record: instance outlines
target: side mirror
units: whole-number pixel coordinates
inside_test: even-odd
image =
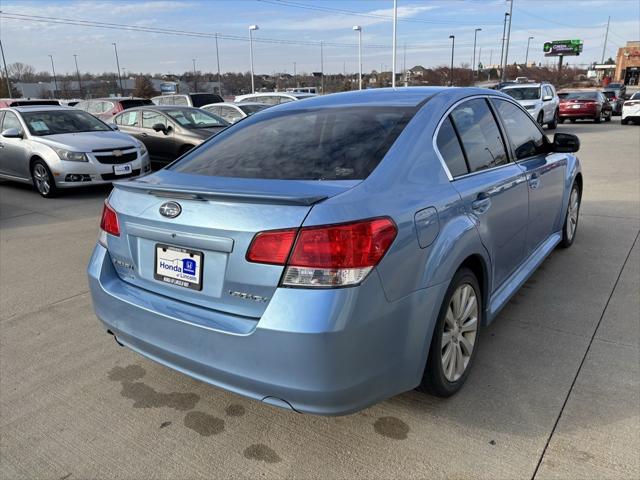
[[[7,129],[2,132],[2,136],[6,138],[18,138],[22,139],[23,135],[21,131],[16,128],[11,128]]]
[[[579,139],[576,135],[565,133],[556,133],[553,138],[552,149],[553,152],[564,153],[568,153],[577,152],[580,147],[580,143]]]
[[[118,126],[114,123],[109,123],[108,125],[112,130],[116,131],[118,130]]]
[[[548,95],[547,95],[542,98],[543,102],[550,101],[554,98],[552,96]]]
[[[165,135],[166,134],[168,133],[168,129],[165,125],[161,123],[157,123],[152,126],[152,129],[157,132],[158,132],[162,131]]]

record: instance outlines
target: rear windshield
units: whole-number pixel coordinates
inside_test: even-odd
[[[128,100],[121,100],[120,102],[124,110],[125,109],[133,108],[135,107],[148,105],[152,105],[153,103],[151,100],[147,99],[132,99]]]
[[[345,107],[341,108],[307,109],[280,111],[266,111],[257,116],[250,117],[229,128],[189,154],[170,168],[178,172],[211,176],[270,179],[303,180],[356,180],[366,178],[375,168],[414,114],[416,109],[403,107]]]
[[[269,107],[269,105],[263,104],[254,104],[246,105],[241,103],[237,105],[245,114],[250,115],[257,112],[265,109]]]
[[[501,91],[509,95],[516,100],[536,100],[540,98],[540,87],[524,87],[520,88],[508,88]]]
[[[225,101],[219,95],[213,94],[191,94],[192,103],[194,107],[200,107],[208,104],[215,103],[219,103]]]
[[[617,96],[615,91],[603,91],[603,93],[607,99],[609,99],[616,98]]]
[[[598,100],[598,93],[596,92],[572,92],[567,95],[564,99],[571,100]]]

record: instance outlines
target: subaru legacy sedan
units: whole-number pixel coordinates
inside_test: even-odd
[[[0,109],[0,178],[33,184],[43,197],[53,197],[66,188],[109,183],[117,179],[140,176],[152,171],[145,146],[130,136],[113,130],[110,126],[86,112],[68,107],[46,106],[22,106]]]
[[[105,329],[120,343],[153,360],[198,379],[272,405],[314,414],[347,414],[414,387],[445,398],[459,390],[472,370],[482,327],[486,326],[556,246],[569,247],[576,237],[583,182],[577,151],[580,143],[574,135],[557,133],[551,142],[518,102],[500,92],[468,88],[404,88],[361,91],[322,96],[274,107],[235,124],[164,169],[139,180],[118,182],[104,207],[99,238],[87,269],[94,308]]]

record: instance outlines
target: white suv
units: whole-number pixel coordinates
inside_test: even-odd
[[[555,129],[557,125],[559,116],[559,105],[560,101],[555,89],[551,84],[541,83],[533,83],[529,84],[508,85],[500,90],[509,95],[520,103],[537,122],[541,125],[547,125],[548,128]]]

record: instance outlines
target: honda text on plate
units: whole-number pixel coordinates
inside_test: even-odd
[[[372,90],[315,97],[274,107],[231,126],[164,169],[138,180],[118,182],[104,207],[99,238],[87,271],[96,314],[118,342],[156,361],[200,380],[273,405],[316,414],[346,414],[416,387],[439,396],[452,396],[467,379],[478,348],[480,329],[495,318],[498,312],[556,246],[570,247],[576,235],[583,182],[577,151],[580,143],[574,135],[557,133],[550,142],[532,117],[510,96],[486,89],[406,88]]]
[[[43,197],[52,197],[60,193],[65,188],[109,183],[117,179],[139,176],[152,171],[145,145],[126,134],[115,131],[108,125],[88,113],[70,107],[52,106],[18,106],[0,110],[0,178],[31,183]]]

